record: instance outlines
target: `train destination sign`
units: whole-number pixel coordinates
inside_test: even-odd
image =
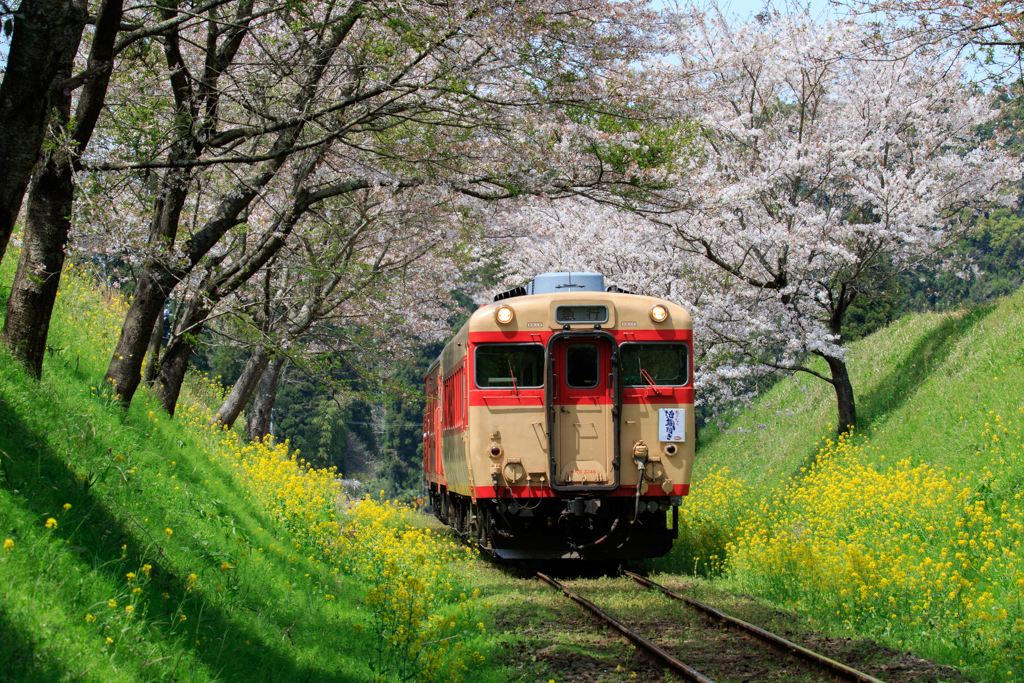
[[[680,408],[678,409],[659,409],[659,442],[685,441],[685,409]]]
[[[556,307],[555,314],[556,322],[562,324],[584,323],[597,324],[609,322],[609,314],[607,306],[599,305],[562,305]]]

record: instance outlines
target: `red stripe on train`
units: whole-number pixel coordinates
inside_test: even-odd
[[[473,407],[507,407],[511,406],[532,407],[542,410],[544,403],[544,389],[520,389],[518,395],[511,389],[474,389],[469,390],[469,404]],[[656,394],[652,388],[626,388],[623,392],[623,405],[657,405],[690,406],[694,401],[694,387],[659,387],[660,393]],[[605,396],[595,401],[593,397],[575,399],[568,397],[557,402],[562,405],[585,404],[611,404],[611,399]]]
[[[529,342],[542,343],[546,345],[551,335],[561,330],[532,331],[528,330],[510,330],[494,332],[470,332],[469,337],[470,344],[504,342]],[[692,341],[692,330],[685,329],[647,330],[633,330],[605,329],[600,331],[609,333],[620,343],[638,341]],[[574,328],[572,332],[588,332],[586,329]]]
[[[508,497],[511,490],[513,497],[517,499],[526,498],[568,498],[573,496],[572,492],[566,493],[556,493],[548,486],[535,486],[531,487],[523,486],[499,486],[497,490],[493,487],[485,486],[476,486],[476,498],[495,498]],[[673,491],[668,494],[663,493],[660,488],[651,486],[643,497],[687,496],[689,491],[689,485],[679,485],[673,486]],[[605,497],[635,497],[636,486],[622,485],[615,490],[601,495]]]

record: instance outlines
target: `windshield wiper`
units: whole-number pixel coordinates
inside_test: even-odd
[[[645,379],[653,390],[655,394],[660,395],[661,392],[659,387],[646,370],[640,367],[640,373],[644,380]]]
[[[514,371],[511,364],[511,360],[507,360],[508,365],[510,372],[510,377],[511,377],[515,394],[518,395],[518,391],[517,386],[514,375]]]

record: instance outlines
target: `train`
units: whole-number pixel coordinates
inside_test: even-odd
[[[678,531],[678,507],[689,491],[695,447],[692,320],[686,309],[663,300],[608,287],[600,273],[562,272],[540,274],[527,284],[504,291],[473,312],[425,373],[426,406],[423,430],[423,467],[430,503],[437,519],[488,553],[507,560],[627,560],[662,556],[670,550]]]

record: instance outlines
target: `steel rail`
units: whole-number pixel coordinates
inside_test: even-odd
[[[554,579],[538,571],[537,576],[544,582],[561,591],[576,602],[592,612],[665,665],[694,683],[715,683],[649,640],[609,615],[590,601],[575,593]]]
[[[885,683],[880,680],[794,643],[754,625],[736,618],[701,602],[677,593],[646,578],[625,570],[625,574],[644,586],[657,589],[667,596],[683,602],[701,612],[737,628],[775,647],[792,654],[823,669],[829,673],[854,683]]]

